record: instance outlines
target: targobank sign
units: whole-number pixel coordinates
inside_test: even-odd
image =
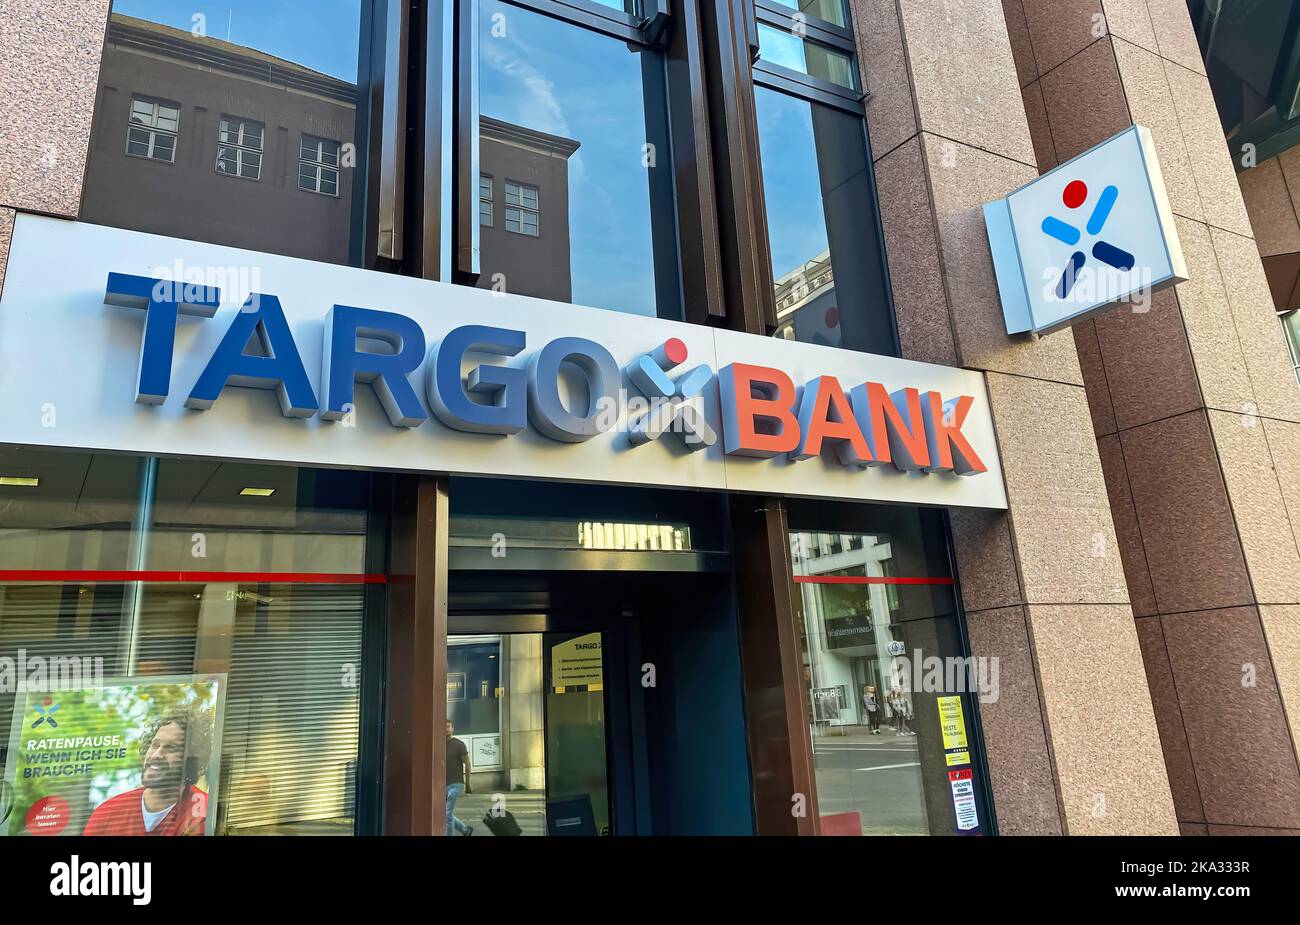
[[[0,309],[0,442],[162,455],[710,489],[995,508],[1007,506],[983,381],[978,373],[131,232],[24,215],[17,220]]]
[[[1046,333],[1074,324],[1120,300],[1149,300],[1154,291],[1186,280],[1187,272],[1151,134],[1146,127],[1135,125],[983,208],[1008,333]]]

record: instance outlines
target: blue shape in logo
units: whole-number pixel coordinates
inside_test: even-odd
[[[668,376],[668,372],[685,361],[689,355],[685,345],[679,338],[671,338],[656,349],[635,359],[623,369],[629,380],[651,403],[651,409],[631,425],[629,441],[635,447],[657,440],[671,429],[678,429],[688,450],[697,450],[712,446],[718,441],[716,433],[693,402],[713,378],[713,371],[706,363],[696,366],[674,381]]]
[[[1104,188],[1085,226],[1088,235],[1095,236],[1101,233],[1118,199],[1119,189],[1113,184]],[[1133,269],[1136,260],[1132,254],[1106,241],[1096,241],[1091,250],[1092,256],[1101,262],[1116,269],[1125,271]],[[1041,227],[1044,233],[1070,247],[1077,246],[1082,236],[1078,227],[1049,215],[1044,218]],[[1087,259],[1084,251],[1076,250],[1071,255],[1055,291],[1058,298],[1064,299],[1069,295]],[[1087,186],[1080,180],[1074,180],[1067,185],[1061,198],[1068,209],[1077,209],[1087,200]]]
[[[39,704],[35,705],[35,709],[39,715],[37,719],[33,722],[31,728],[35,729],[44,724],[48,725],[52,728],[58,728],[58,721],[51,715],[58,711],[60,704],[54,702],[48,709]]]

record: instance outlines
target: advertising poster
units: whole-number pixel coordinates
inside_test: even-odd
[[[4,774],[6,799],[0,809],[0,833],[8,835],[209,835],[214,834],[222,712],[226,683],[225,674],[179,676],[146,676],[107,680],[100,686],[72,691],[27,691],[17,694]]]
[[[589,690],[599,690],[603,682],[603,663],[601,633],[593,632],[555,644],[551,649],[552,663],[551,684],[558,694],[577,687]]]
[[[937,699],[946,764],[950,767],[970,764],[970,758],[963,710],[960,696],[942,696]]]

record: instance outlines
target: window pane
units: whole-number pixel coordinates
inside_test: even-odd
[[[116,93],[98,92],[93,131],[108,134],[90,142],[80,219],[174,237],[337,263],[350,262],[353,168],[338,164],[338,144],[355,140],[362,0],[333,0],[313,16],[299,0],[267,0],[236,4],[228,42],[225,10],[208,10],[208,35],[192,35],[196,5],[188,0],[114,0],[99,75],[99,89],[113,87]],[[230,182],[231,177],[263,181],[263,166],[292,174],[305,142],[313,157],[340,171],[327,195],[304,195],[296,183]],[[178,133],[189,147],[177,152],[175,138],[153,140],[152,157],[174,162],[168,171],[129,154],[142,154],[135,136],[127,147],[129,121]],[[215,149],[235,145],[259,157],[241,158]]]
[[[1280,316],[1293,364],[1296,369],[1297,377],[1300,378],[1300,311],[1290,311]]]
[[[821,19],[841,27],[846,27],[848,23],[843,0],[774,0],[774,2],[802,13],[808,17],[813,17]]]
[[[760,37],[760,57],[769,62],[852,89],[857,89],[856,69],[853,60],[849,55],[807,39],[802,40],[791,34],[761,23],[758,28]]]
[[[341,665],[363,671],[362,645],[368,475],[186,459],[158,461],[146,555],[130,540],[141,506],[143,460],[128,457],[27,450],[0,451],[0,469],[39,479],[35,487],[0,487],[0,559],[6,567],[52,573],[46,580],[0,583],[0,658],[36,657],[86,669],[57,679],[58,725],[35,729],[29,736],[120,735],[126,752],[89,757],[76,773],[24,780],[25,746],[0,755],[14,810],[0,821],[5,834],[23,833],[31,806],[48,796],[68,805],[65,834],[143,834],[149,824],[141,809],[182,808],[154,822],[153,834],[352,834],[362,708],[357,685],[339,684]],[[43,696],[0,689],[0,727],[9,730],[15,713],[38,719]],[[215,676],[226,678],[224,705],[185,709],[187,687]],[[139,746],[155,729],[175,749],[154,757],[166,764],[166,772],[146,774]],[[179,573],[196,569],[195,534],[204,537],[202,575],[185,581]],[[302,571],[347,576],[328,583],[299,584]],[[122,571],[146,573],[151,579],[139,587],[123,580]],[[247,486],[274,489],[269,496],[241,496]]]
[[[839,834],[946,835],[980,831],[988,816],[982,796],[985,782],[976,781],[976,829],[958,828],[948,772],[973,769],[979,762],[969,733],[974,727],[977,696],[982,689],[992,697],[997,678],[976,660],[963,661],[953,578],[948,570],[942,518],[937,512],[870,506],[834,506],[834,523],[820,522],[828,506],[792,504],[790,541],[804,682],[811,725],[818,806],[823,831]],[[926,673],[937,663],[943,671]]]
[[[535,207],[544,198],[548,235],[525,242],[504,234],[520,230],[518,215],[508,213],[503,228],[482,231],[480,286],[491,287],[494,274],[502,274],[511,292],[647,315],[678,313],[679,299],[675,291],[660,291],[664,265],[676,266],[675,245],[657,248],[652,229],[652,184],[667,184],[665,215],[655,216],[664,231],[674,228],[669,145],[657,142],[652,167],[646,166],[645,145],[667,136],[657,117],[647,118],[647,97],[663,95],[663,60],[657,52],[633,49],[625,42],[494,0],[484,0],[481,13],[481,165],[484,172],[516,180],[504,186],[507,205]],[[491,28],[500,16],[508,24],[505,30]]]
[[[772,267],[777,305],[778,337],[887,354],[896,354],[894,324],[889,305],[877,226],[877,215],[862,117],[760,87],[755,90]]]

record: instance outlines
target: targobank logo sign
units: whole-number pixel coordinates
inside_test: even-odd
[[[1153,291],[1184,281],[1188,275],[1149,130],[1135,125],[1003,198],[983,207],[1008,333],[1045,333],[1068,326],[1118,301],[1149,298]]]
[[[983,380],[978,373],[611,312],[68,222],[24,216],[18,219],[0,311],[0,366],[10,378],[4,394],[18,398],[0,406],[0,442],[308,464],[619,483],[1000,508],[1006,504]],[[159,276],[162,267],[238,268],[215,279],[237,281],[222,288],[197,271],[193,281]],[[243,279],[257,279],[258,291],[239,291]]]

